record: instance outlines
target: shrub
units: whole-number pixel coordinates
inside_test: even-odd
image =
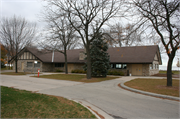
[[[111,71],[112,70],[108,71],[108,73],[106,74],[111,75],[117,75],[124,76],[124,73],[121,71],[115,71],[117,70]]]
[[[86,72],[86,71],[78,69],[74,69],[76,70],[72,70],[71,73],[81,73],[85,74]]]
[[[62,70],[58,69],[56,69],[56,72],[64,72]]]
[[[4,61],[1,61],[1,68],[5,68],[5,66]]]

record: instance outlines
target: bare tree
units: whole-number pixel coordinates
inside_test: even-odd
[[[50,8],[52,7],[44,7],[46,8],[44,13],[43,14],[43,20],[47,22],[48,24],[44,34],[45,36],[45,40],[44,40],[40,43],[42,47],[46,49],[47,50],[54,51],[52,52],[57,51],[63,54],[65,59],[65,73],[68,74],[67,61],[67,50],[72,49],[74,49],[78,44],[78,38],[76,34],[74,33],[76,32],[75,30],[70,24],[67,18],[67,15],[63,12],[59,13],[61,14],[60,17],[58,13],[58,15]]]
[[[140,45],[138,44],[141,43],[143,34],[144,32],[143,30],[139,29],[142,24],[139,25],[138,23],[137,27],[135,24],[127,24],[126,26],[122,26],[120,23],[118,23],[114,25],[109,25],[109,28],[104,31],[106,33],[110,35],[111,37],[112,38],[108,40],[109,44],[113,47],[116,46],[120,47],[125,46]]]
[[[139,13],[143,18],[148,20],[148,21],[159,36],[162,43],[163,44],[167,54],[169,58],[168,62],[167,71],[167,86],[172,86],[172,66],[173,60],[176,54],[176,53],[180,46],[180,24],[179,26],[180,18],[180,1],[178,0],[133,0],[133,2]]]
[[[78,33],[81,38],[83,43],[86,50],[87,58],[87,79],[91,79],[91,65],[90,48],[90,44],[95,38],[98,32],[104,24],[108,20],[116,15],[118,11],[121,6],[121,1],[123,0],[76,0],[78,1],[74,0],[47,0],[50,6],[55,6],[60,9],[59,10],[58,12],[64,11],[68,16],[68,19],[72,26]]]
[[[108,33],[112,38],[113,39],[112,41],[110,38],[109,43],[111,46],[118,44],[120,48],[121,46],[122,48],[122,43],[124,39],[123,26],[119,23],[118,23],[114,25],[110,25],[108,30],[107,28],[104,32]]]
[[[2,18],[0,26],[0,39],[3,45],[5,46],[11,57],[15,57],[16,73],[18,72],[17,69],[17,63],[18,59],[16,54],[23,48],[27,45],[31,43],[33,40],[35,36],[36,26],[35,24],[29,23],[24,19],[26,18],[16,17],[14,14],[14,17],[8,18]]]

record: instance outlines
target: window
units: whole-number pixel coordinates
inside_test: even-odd
[[[155,64],[157,70],[158,68],[159,70],[159,65],[157,64]]]
[[[126,69],[127,68],[127,64],[123,64],[122,67],[122,69]]]
[[[55,67],[64,67],[64,64],[62,63],[55,63]]]
[[[122,64],[116,64],[116,68],[118,68],[118,69],[122,68]]]
[[[150,64],[150,69],[152,69],[152,64]]]
[[[27,62],[27,67],[33,67],[33,62]]]
[[[111,64],[111,68],[114,69],[112,68],[121,69],[126,69],[127,68],[127,64]]]
[[[152,68],[153,70],[154,68],[154,64],[151,64]]]
[[[153,69],[156,69],[156,64],[153,64]]]
[[[115,68],[115,65],[113,64],[111,64],[111,68]]]
[[[40,67],[40,62],[36,62],[38,63],[34,63],[34,67],[37,68],[35,67]]]

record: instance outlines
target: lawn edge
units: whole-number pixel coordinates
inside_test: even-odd
[[[95,115],[97,119],[102,119],[99,117],[101,116],[102,116],[103,115],[97,114],[97,113],[92,110],[94,109],[87,108],[89,107],[83,104],[83,103],[76,100],[67,99],[73,101],[80,104],[81,105],[87,109],[93,114]],[[99,116],[99,115],[100,115],[100,116]]]
[[[176,97],[172,96],[159,94],[150,92],[148,92],[136,89],[128,87],[129,86],[127,86],[123,84],[127,82],[128,81],[121,83],[120,82],[120,86],[125,89],[135,92],[147,95],[151,96],[156,97],[167,99],[178,101],[180,101],[180,97]]]
[[[103,116],[100,114],[95,110],[91,108],[89,108],[89,104],[87,105],[86,103],[86,105],[81,102],[83,101],[80,101],[69,99],[65,97],[53,95],[45,94],[46,93],[41,93],[34,91],[32,91],[21,89],[16,88],[7,86],[3,86],[4,87],[12,88],[15,89],[23,91],[26,91],[31,93],[42,94],[48,96],[56,97],[60,97],[64,98],[68,100],[79,104],[90,111],[93,115],[96,115],[94,116],[98,119],[104,119],[104,115]],[[0,88],[1,86],[3,85],[0,85]],[[101,118],[102,116],[103,118]],[[1,88],[0,89],[1,91]]]

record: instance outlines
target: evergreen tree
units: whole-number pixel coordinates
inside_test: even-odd
[[[109,60],[109,56],[107,52],[108,48],[108,46],[106,42],[104,42],[101,32],[100,34],[99,32],[96,38],[91,44],[91,48],[90,52],[91,58],[91,76],[101,76],[106,77],[108,70],[110,67]],[[85,67],[85,71],[87,66],[87,64]]]

